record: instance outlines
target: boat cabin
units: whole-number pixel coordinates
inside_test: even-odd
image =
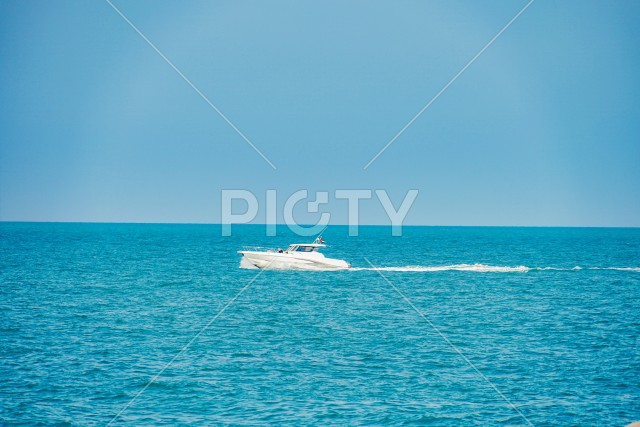
[[[294,252],[318,252],[318,249],[327,245],[321,244],[311,243],[313,244],[293,244],[288,247],[287,252],[291,253]]]

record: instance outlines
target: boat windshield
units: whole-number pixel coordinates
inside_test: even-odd
[[[291,252],[316,252],[318,251],[318,247],[303,245],[293,245],[289,247],[288,251]]]

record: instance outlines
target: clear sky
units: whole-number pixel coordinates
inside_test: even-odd
[[[262,199],[266,189],[277,189],[280,207],[294,190],[330,191],[330,204],[323,209],[332,213],[334,222],[346,222],[346,201],[333,199],[335,189],[386,189],[397,205],[409,188],[420,192],[405,223],[432,225],[640,226],[640,1],[536,1],[365,171],[363,167],[528,1],[462,1],[206,1],[112,0],[115,5],[276,165],[275,171],[103,0],[56,1],[0,0],[0,221],[219,222],[221,189],[248,189]],[[361,223],[389,223],[382,208],[375,198],[361,205]],[[256,221],[264,222],[262,209]]]

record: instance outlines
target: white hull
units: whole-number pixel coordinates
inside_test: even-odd
[[[346,261],[324,257],[321,253],[315,252],[304,253],[298,252],[289,253],[250,251],[238,251],[238,253],[243,255],[243,259],[242,263],[246,263],[260,269],[264,268],[269,269],[285,269],[289,270],[293,269],[302,270],[334,270],[347,269],[351,266]]]

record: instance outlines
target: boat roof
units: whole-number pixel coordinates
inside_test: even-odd
[[[295,243],[290,245],[290,246],[294,246],[311,247],[326,247],[326,245],[325,244],[311,243]]]

